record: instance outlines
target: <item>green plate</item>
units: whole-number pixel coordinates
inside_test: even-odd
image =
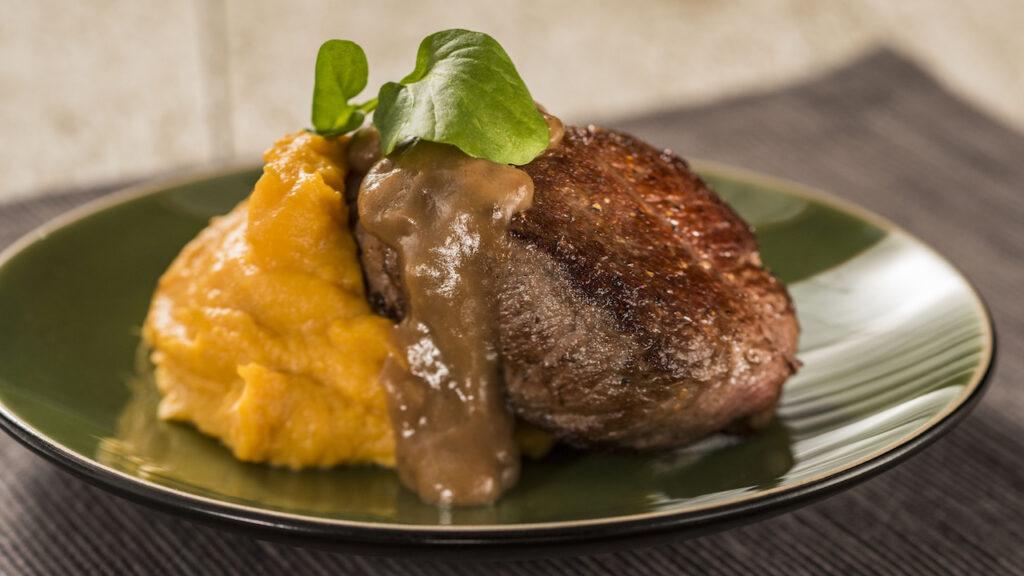
[[[717,437],[674,452],[646,456],[597,454],[558,450],[543,460],[525,463],[520,484],[493,507],[447,510],[424,505],[400,486],[394,472],[371,467],[295,472],[237,462],[224,447],[185,425],[156,421],[156,396],[149,365],[140,358],[140,326],[157,279],[179,250],[215,215],[223,213],[248,194],[260,171],[250,168],[221,171],[134,189],[103,199],[45,225],[2,253],[0,264],[0,425],[29,447],[102,487],[160,508],[273,537],[357,552],[479,555],[562,552],[709,531],[781,510],[829,493],[890,466],[948,429],[979,398],[994,352],[994,335],[985,307],[972,287],[950,264],[918,240],[878,217],[806,188],[719,166],[697,163],[698,170],[757,230],[765,262],[790,286],[803,328],[799,355],[805,367],[786,385],[776,421],[763,434],[747,439]]]

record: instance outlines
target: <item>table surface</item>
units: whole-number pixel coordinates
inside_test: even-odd
[[[1024,574],[1024,391],[1019,380],[1024,370],[1024,307],[1019,302],[1024,276],[1024,137],[963,104],[901,56],[883,50],[821,78],[780,91],[746,96],[710,105],[605,122],[688,156],[720,161],[795,180],[834,193],[890,218],[942,252],[973,281],[991,308],[998,335],[999,357],[987,395],[971,415],[950,434],[900,466],[833,497],[780,516],[702,538],[594,556],[497,563],[451,563],[349,556],[264,542],[175,518],[131,503],[80,482],[5,437],[0,438],[0,574],[327,573],[378,574],[733,574]],[[104,187],[0,206],[0,247],[58,213],[111,190]]]

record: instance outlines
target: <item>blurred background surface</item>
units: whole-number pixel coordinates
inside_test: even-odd
[[[840,65],[884,45],[909,56],[958,95],[1007,124],[1024,130],[1024,4],[1015,0],[931,1],[701,0],[658,0],[634,2],[525,0],[501,5],[463,0],[378,1],[374,2],[236,0],[36,1],[1,0],[0,31],[0,172],[0,201],[140,177],[232,159],[253,160],[280,135],[308,126],[314,59],[319,43],[328,38],[351,38],[366,48],[371,66],[370,91],[411,71],[419,40],[433,31],[457,26],[485,31],[498,38],[513,58],[536,99],[568,121],[580,123],[607,121],[777,87]]]

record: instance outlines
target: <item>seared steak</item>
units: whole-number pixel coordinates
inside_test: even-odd
[[[554,433],[560,440],[579,446],[655,449],[681,445],[716,431],[758,428],[770,421],[784,380],[799,366],[794,356],[799,328],[785,287],[762,266],[752,230],[672,152],[657,150],[628,135],[602,129],[568,127],[561,142],[523,168],[534,181],[534,206],[514,217],[510,226],[511,248],[499,280],[500,352],[509,408],[517,416]],[[357,227],[371,299],[378,311],[397,319],[403,314],[402,280],[396,254]]]

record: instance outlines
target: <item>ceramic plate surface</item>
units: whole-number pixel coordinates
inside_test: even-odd
[[[947,262],[915,238],[882,219],[812,190],[724,167],[697,163],[698,170],[757,230],[764,260],[789,286],[803,327],[799,354],[804,369],[786,385],[776,421],[763,434],[747,439],[717,437],[676,452],[650,456],[590,454],[563,450],[524,465],[521,482],[494,507],[446,510],[424,505],[400,486],[394,472],[370,467],[294,472],[238,462],[220,444],[185,425],[160,422],[154,417],[157,398],[148,363],[139,360],[139,333],[156,280],[176,254],[215,215],[224,213],[248,194],[259,173],[251,168],[216,172],[132,190],[94,203],[46,225],[4,252],[0,265],[0,425],[31,448],[93,482],[122,495],[169,511],[298,542],[366,553],[482,554],[561,551],[706,532],[781,510],[834,491],[897,462],[946,430],[978,399],[994,353],[994,336],[985,307],[967,281]]]

